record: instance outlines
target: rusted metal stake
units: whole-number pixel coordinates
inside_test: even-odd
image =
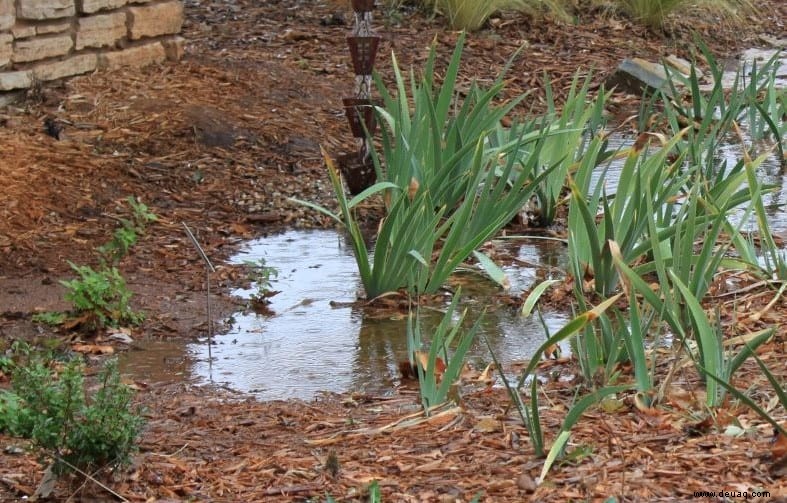
[[[185,222],[181,222],[188,236],[206,265],[206,303],[208,330],[208,345],[209,367],[209,372],[212,382],[212,350],[213,328],[210,298],[210,279],[211,273],[216,271],[214,267],[190,229]]]

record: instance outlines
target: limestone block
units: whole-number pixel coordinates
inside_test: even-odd
[[[168,34],[174,34],[180,32],[183,21],[184,12],[182,3],[176,0],[163,3],[149,5],[129,8],[130,29],[129,33],[131,40],[137,40],[146,37],[150,37]]]
[[[108,10],[117,8],[127,4],[127,0],[82,0],[78,2],[78,8],[79,12],[91,14],[103,10]]]
[[[171,61],[179,61],[184,56],[184,50],[185,38],[178,36],[174,36],[161,41],[165,51],[167,59]]]
[[[13,52],[13,36],[10,34],[0,34],[0,67],[7,65],[11,60]]]
[[[115,51],[99,54],[99,68],[106,69],[114,69],[127,66],[132,67],[140,67],[148,65],[152,63],[158,63],[166,60],[166,53],[163,45],[159,42],[154,42],[143,45],[127,48],[123,50]]]
[[[667,74],[662,65],[638,58],[624,59],[614,73],[609,76],[605,82],[605,87],[608,89],[616,88],[618,91],[622,91],[630,94],[641,94],[646,90],[651,93],[659,89],[667,95],[672,95],[668,85],[669,80]]]
[[[40,20],[66,17],[75,15],[75,7],[74,0],[19,0],[19,4],[17,10],[17,17],[24,19]]]
[[[10,28],[14,25],[15,21],[15,17],[14,0],[0,0],[0,30],[6,30]]]
[[[36,33],[35,25],[22,21],[18,21],[11,30],[11,32],[15,39],[19,39],[33,37]]]
[[[22,89],[31,87],[33,82],[32,72],[28,71],[12,71],[8,72],[0,72],[0,91],[8,91],[16,89]]]
[[[71,20],[65,20],[63,21],[58,21],[41,24],[36,26],[36,35],[42,35],[56,33],[61,33],[69,30],[72,24]]]
[[[39,37],[31,39],[17,40],[14,44],[14,52],[12,57],[12,61],[17,62],[24,62],[35,61],[51,57],[64,55],[71,51],[73,45],[73,41],[70,35],[59,35],[57,36]]]
[[[76,49],[80,50],[86,47],[93,47],[114,46],[117,41],[126,36],[126,15],[122,12],[112,12],[114,13],[79,18],[77,26],[76,43]]]
[[[47,81],[76,75],[94,71],[97,67],[97,58],[95,54],[82,54],[73,56],[62,61],[58,61],[39,64],[33,67],[32,71],[35,78],[42,81]]]

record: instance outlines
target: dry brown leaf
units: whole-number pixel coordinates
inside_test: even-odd
[[[474,430],[483,433],[493,433],[501,431],[501,425],[499,420],[495,418],[491,417],[485,417],[477,421],[474,426]]]
[[[444,361],[440,357],[436,357],[435,362],[435,367],[434,371],[437,381],[439,382],[443,375],[447,367]],[[421,365],[424,370],[428,369],[429,363],[429,353],[424,351],[415,351],[415,357],[416,361]]]
[[[787,437],[779,432],[776,432],[773,441],[771,448],[771,454],[774,459],[782,458],[787,457]]]
[[[72,351],[80,353],[89,354],[102,354],[109,355],[114,354],[114,347],[107,345],[85,344],[76,344],[71,346]]]

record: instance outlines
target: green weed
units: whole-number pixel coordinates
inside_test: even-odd
[[[111,265],[117,265],[120,260],[127,255],[130,249],[137,241],[140,234],[144,233],[147,225],[157,220],[157,216],[143,203],[138,201],[133,197],[129,196],[126,200],[131,209],[131,219],[121,218],[119,220],[121,226],[114,231],[112,240],[105,244],[100,246],[97,250],[104,263]]]
[[[252,295],[252,300],[264,303],[269,303],[268,299],[277,293],[272,288],[272,279],[278,277],[278,270],[274,267],[266,265],[266,259],[260,258],[255,261],[249,260],[243,262],[246,267],[248,279],[253,282],[255,291]]]
[[[45,312],[34,314],[31,318],[33,322],[53,326],[58,326],[62,324],[66,321],[67,317],[66,313],[58,312]]]
[[[89,266],[79,266],[73,263],[69,262],[73,271],[77,273],[77,279],[59,281],[68,290],[65,295],[65,299],[71,303],[78,317],[83,317],[85,326],[91,329],[96,329],[108,326],[117,326],[127,323],[134,325],[141,323],[144,319],[144,314],[131,309],[130,304],[132,293],[127,287],[124,277],[116,267],[103,267],[96,270]]]
[[[112,240],[97,248],[100,266],[96,269],[90,266],[77,265],[69,261],[69,265],[78,277],[71,280],[61,280],[60,284],[67,289],[65,299],[72,303],[75,317],[84,326],[89,330],[94,330],[109,326],[117,326],[128,323],[136,326],[144,320],[144,314],[131,310],[130,303],[132,293],[127,287],[125,279],[117,267],[121,259],[126,256],[148,224],[158,219],[143,203],[136,201],[132,196],[125,200],[131,209],[131,219],[119,218],[121,226],[114,232]]]
[[[108,361],[98,375],[98,390],[91,395],[86,394],[81,360],[76,359],[60,362],[30,350],[20,352],[19,361],[13,365],[11,390],[0,392],[0,429],[12,435],[30,439],[32,446],[44,457],[52,461],[56,473],[68,472],[70,464],[88,473],[100,468],[118,466],[128,462],[142,425],[142,418],[132,405],[133,390],[121,383],[116,361]]]

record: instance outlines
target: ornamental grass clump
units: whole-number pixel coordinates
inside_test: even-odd
[[[685,11],[690,8],[697,8],[733,19],[741,19],[744,12],[756,12],[754,2],[746,0],[629,0],[615,0],[615,5],[634,20],[652,28],[662,28],[670,15]]]
[[[437,90],[433,82],[435,50],[433,46],[421,81],[411,74],[410,94],[394,57],[397,94],[393,97],[377,78],[385,106],[377,109],[382,123],[382,152],[371,151],[379,182],[348,201],[333,161],[326,156],[327,169],[340,206],[338,214],[304,201],[293,200],[318,210],[334,219],[348,230],[367,299],[404,288],[411,294],[435,293],[461,263],[511,220],[529,200],[535,189],[552,171],[539,167],[538,145],[543,145],[545,137],[561,134],[561,128],[551,125],[532,130],[515,126],[505,131],[499,122],[522,98],[500,106],[490,105],[503,88],[502,77],[488,90],[473,86],[464,101],[458,102],[455,88],[464,39],[461,35],[442,84]],[[377,193],[382,193],[387,213],[379,226],[372,259],[352,209]]]
[[[474,31],[482,27],[489,17],[497,11],[506,10],[520,11],[537,14],[549,12],[556,17],[565,20],[569,18],[562,0],[488,0],[484,1],[472,0],[428,0],[434,11],[443,13],[448,20],[452,28],[462,30]]]

